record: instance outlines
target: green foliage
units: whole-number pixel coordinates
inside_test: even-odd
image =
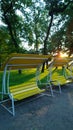
[[[73,6],[73,1],[71,0],[45,0],[41,1],[37,0],[17,0],[19,1],[13,0],[0,0],[1,5],[0,10],[1,8],[1,15],[0,13],[1,19],[5,25],[0,25],[0,66],[9,53],[16,53],[14,52],[22,53],[53,53],[58,50],[64,49],[64,50],[69,52],[69,54],[70,56],[73,52],[73,29]],[[33,44],[34,48],[35,49],[29,49],[29,52],[26,49],[26,44],[27,42],[29,47],[31,47]],[[52,23],[51,21],[51,17],[53,16]],[[24,48],[22,47],[22,43],[24,44]],[[40,46],[41,44],[41,48],[40,50]]]

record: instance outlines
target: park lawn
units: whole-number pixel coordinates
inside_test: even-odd
[[[36,82],[36,70],[34,69],[29,69],[31,70],[27,69],[26,70],[22,70],[22,73],[20,74],[19,75],[18,70],[14,70],[10,72],[10,85],[8,86],[15,86],[13,85],[17,86],[16,85],[26,84],[32,82]],[[43,72],[40,77],[39,75],[40,81],[42,78],[43,83],[45,81],[45,77],[47,72],[46,70],[44,74]],[[2,86],[2,81],[3,73],[1,70],[0,75],[0,91]]]
[[[8,86],[17,86],[22,84],[26,84],[31,82],[31,83],[35,81],[36,83],[36,78],[35,73],[36,75],[36,70],[34,69],[25,69],[27,70],[22,70],[22,73],[20,74],[19,75],[18,70],[11,71],[10,76],[10,85]],[[53,80],[57,79],[57,81],[59,76],[61,78],[59,79],[61,84],[65,84],[66,82],[66,80],[64,76],[62,76],[62,70],[63,72],[62,68],[60,68],[56,70],[54,69],[52,77]],[[44,73],[41,73],[38,79],[42,82],[40,83],[46,83],[47,81],[47,76],[48,74],[49,76],[49,71],[47,70],[45,70]],[[2,80],[3,72],[0,72],[0,92],[2,88]],[[38,86],[41,88],[43,88],[43,85],[45,88],[44,84]],[[49,77],[48,75],[48,80],[49,78]]]

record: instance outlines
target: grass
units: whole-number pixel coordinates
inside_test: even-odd
[[[10,76],[10,86],[12,86],[16,85],[17,87],[17,85],[26,84],[31,82],[36,81],[35,75],[36,71],[35,69],[29,69],[31,70],[25,69],[27,70],[22,70],[22,74],[19,74],[18,71],[19,70],[11,71]],[[66,80],[64,76],[63,75],[63,69],[61,68],[57,69],[53,69],[52,72],[52,79],[55,80],[56,79],[60,81],[60,83],[65,84],[66,82]],[[45,72],[40,74],[39,78],[41,82],[46,82],[47,76],[48,75],[50,75],[49,74],[48,70],[45,70]],[[2,88],[2,80],[3,72],[0,72],[0,92]],[[44,85],[40,86],[42,89],[43,86]],[[60,79],[57,78],[61,77],[60,78]],[[47,77],[49,78],[49,76]],[[68,71],[67,72],[68,74]]]
[[[26,70],[22,70],[22,74],[20,74],[19,75],[18,70],[11,71],[10,74],[10,86],[18,85],[22,84],[26,84],[28,81],[28,83],[32,82],[36,82],[36,78],[35,73],[36,75],[36,70],[34,69],[29,69],[31,70],[27,69]],[[40,79],[41,81],[41,78],[44,83],[45,79],[45,78],[47,71],[46,72],[41,74]],[[0,72],[0,89],[1,91],[2,81],[3,72]]]

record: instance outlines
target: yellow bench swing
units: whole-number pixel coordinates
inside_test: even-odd
[[[67,58],[62,58],[62,57],[55,57],[52,59],[52,62],[49,64],[48,69],[49,70],[49,73],[47,77],[47,82],[50,82],[51,85],[51,87],[52,85],[57,85],[58,86],[58,90],[55,90],[55,89],[53,90],[53,87],[52,90],[53,90],[53,92],[58,92],[61,93],[62,91],[61,91],[61,85],[62,85],[68,82],[67,82],[65,77],[66,77],[66,72],[65,72],[66,71],[66,68],[68,64],[68,59]],[[48,78],[48,77],[50,77]],[[55,75],[54,75],[55,74]],[[49,79],[49,80],[48,80]]]
[[[66,78],[68,81],[69,82],[73,82],[73,57],[69,57],[68,60],[68,65],[66,67]]]
[[[4,65],[2,69],[4,68],[3,78],[2,87],[2,92],[0,92],[0,93],[2,96],[1,102],[0,102],[2,106],[14,116],[15,114],[15,107],[14,102],[20,100],[24,99],[28,97],[32,96],[36,94],[39,94],[45,91],[45,89],[40,89],[37,84],[37,82],[25,85],[13,86],[14,87],[9,86],[9,80],[10,74],[10,70],[22,69],[31,68],[29,69],[34,68],[36,68],[36,74],[38,70],[39,72],[39,69],[43,63],[47,60],[48,60],[49,56],[48,55],[44,55],[30,54],[12,54],[8,59]],[[10,100],[11,102],[11,108],[10,108],[4,104]],[[5,99],[4,100],[5,95],[9,98]],[[8,74],[5,73],[9,72],[8,73]]]

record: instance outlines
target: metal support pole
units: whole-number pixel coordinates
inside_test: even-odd
[[[10,74],[10,70],[9,68],[7,79],[7,93],[9,93],[9,82]]]
[[[2,101],[3,99],[4,94],[6,94],[6,77],[7,65],[6,65],[3,73],[2,86]]]

